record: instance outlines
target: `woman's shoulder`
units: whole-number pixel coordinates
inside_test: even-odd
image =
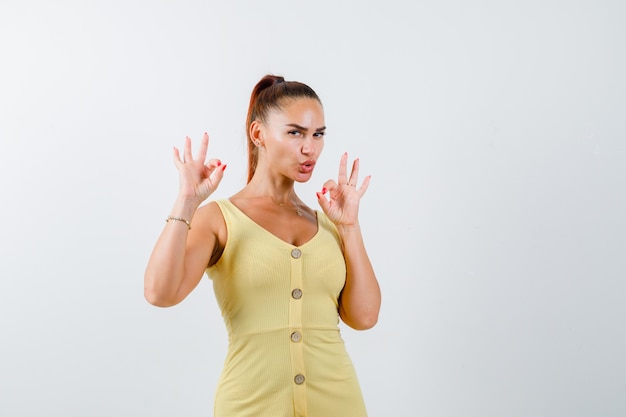
[[[224,215],[221,208],[226,200],[211,200],[197,209],[194,218],[194,223],[197,223],[199,227],[207,229],[216,234],[225,226],[224,219]]]
[[[212,200],[208,201],[203,204],[197,209],[196,214],[200,215],[204,215],[217,212],[215,210],[219,211],[219,207],[221,203],[222,205],[223,200],[219,199],[215,199],[217,200]]]

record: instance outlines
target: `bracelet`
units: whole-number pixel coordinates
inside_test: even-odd
[[[182,218],[170,216],[168,216],[165,221],[168,222],[171,220],[174,221],[179,221],[184,222],[187,226],[190,231],[191,227],[191,226],[189,221]]]

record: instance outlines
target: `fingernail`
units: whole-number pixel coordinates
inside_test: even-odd
[[[325,194],[327,192],[327,188],[325,186],[322,190],[322,194]]]
[[[221,161],[218,161],[217,164],[218,167],[221,166]]]
[[[226,169],[227,165],[228,164],[224,164],[222,167],[222,171],[224,171]]]
[[[316,195],[319,200],[321,198],[321,194],[318,192],[316,192]]]

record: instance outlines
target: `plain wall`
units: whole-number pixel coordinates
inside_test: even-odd
[[[213,198],[227,197],[242,187],[246,179],[244,121],[251,88],[266,72],[311,84],[324,101],[328,131],[324,153],[311,182],[296,187],[305,202],[316,208],[314,191],[335,174],[342,151],[361,158],[362,174],[372,174],[372,183],[361,205],[361,221],[367,245],[384,293],[379,325],[363,333],[341,326],[348,350],[356,366],[370,416],[487,417],[626,416],[626,81],[626,7],[624,1],[257,1],[2,1],[0,8],[0,191],[0,415],[4,417],[57,416],[211,416],[216,383],[225,357],[227,337],[208,278],[179,306],[167,309],[154,308],[143,299],[143,274],[147,259],[176,195],[178,178],[170,153],[188,134],[197,142],[205,130],[211,134],[209,153],[229,164],[225,179]]]

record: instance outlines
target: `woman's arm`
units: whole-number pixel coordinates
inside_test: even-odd
[[[221,213],[215,202],[196,210],[193,206],[177,200],[172,211],[178,217],[185,219],[193,219],[191,230],[183,221],[171,221],[167,222],[156,243],[148,262],[144,277],[144,296],[149,303],[161,307],[168,307],[180,303],[198,284],[211,260],[211,256],[219,245],[219,235],[225,228],[219,227],[219,223],[224,223]]]
[[[342,241],[347,271],[346,282],[341,294],[339,302],[339,314],[343,321],[352,328],[359,330],[371,329],[377,323],[381,302],[381,294],[379,285],[365,248],[359,224],[351,227],[338,227]]]
[[[323,210],[336,227],[340,235],[347,269],[346,282],[339,299],[339,314],[343,321],[352,328],[359,330],[369,329],[377,323],[381,302],[381,292],[374,272],[365,248],[358,219],[358,210],[361,198],[369,186],[370,176],[366,177],[360,187],[356,187],[358,178],[359,160],[354,160],[349,178],[347,174],[347,153],[344,153],[340,161],[338,181],[330,180],[325,183],[322,192],[317,193],[318,201]],[[324,195],[329,192],[328,200]]]
[[[196,287],[225,233],[224,221],[217,204],[212,203],[198,209],[199,205],[216,189],[223,176],[225,166],[218,160],[214,159],[205,164],[209,136],[205,133],[200,148],[197,159],[193,159],[191,152],[191,140],[186,138],[184,156],[181,160],[178,150],[174,148],[174,162],[179,172],[180,182],[179,195],[169,216],[185,220],[168,220],[157,241],[148,262],[144,277],[144,295],[147,301],[154,305],[164,307],[175,305],[180,302]],[[191,229],[185,221],[191,222]]]

